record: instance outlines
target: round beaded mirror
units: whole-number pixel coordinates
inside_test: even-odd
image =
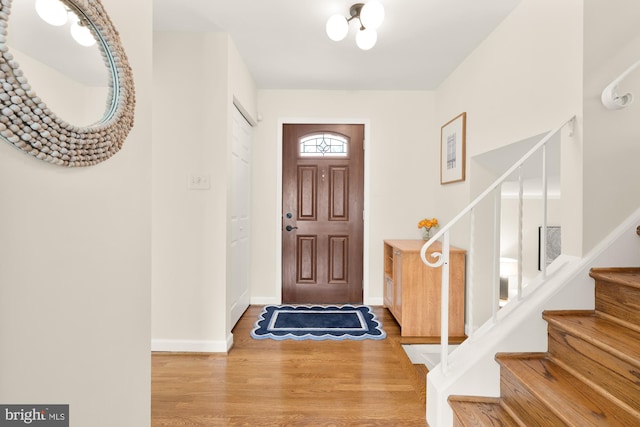
[[[108,159],[120,150],[133,125],[134,120],[135,96],[132,72],[117,32],[99,0],[61,0],[64,6],[77,17],[90,31],[96,40],[109,73],[108,99],[104,116],[89,126],[79,126],[68,122],[51,111],[31,86],[7,44],[7,37],[10,31],[10,19],[12,0],[0,0],[0,136],[14,146],[41,160],[62,166],[73,167],[94,165]]]

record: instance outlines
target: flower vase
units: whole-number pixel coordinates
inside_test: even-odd
[[[430,239],[430,229],[425,228],[423,234],[423,240],[426,241]]]

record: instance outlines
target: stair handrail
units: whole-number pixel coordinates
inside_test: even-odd
[[[466,215],[473,212],[474,208],[500,186],[517,170],[540,149],[545,147],[549,140],[566,126],[570,125],[570,134],[572,136],[576,118],[575,114],[559,126],[549,132],[485,190],[470,203],[451,220],[437,231],[421,248],[420,255],[423,262],[433,268],[442,267],[441,292],[441,358],[440,362],[442,370],[446,374],[448,370],[448,352],[449,282],[450,230],[456,224]],[[522,296],[522,263],[521,256],[522,250],[520,241],[518,269],[518,296]],[[442,252],[432,252],[428,254],[436,261],[432,262],[427,258],[427,252],[431,245],[442,237]],[[545,247],[546,225],[546,213],[543,221],[542,240],[541,245],[543,252]],[[546,211],[546,173],[543,169],[544,210]],[[542,261],[541,266],[543,279],[546,275],[546,263]],[[520,201],[522,201],[522,177],[520,177]],[[542,169],[546,168],[544,159]],[[494,317],[498,311],[494,309]]]
[[[618,86],[621,82],[626,77],[637,68],[640,66],[640,60],[639,60],[626,69],[620,76],[615,79],[607,86],[606,86],[601,95],[601,101],[605,107],[611,110],[615,110],[624,108],[630,105],[633,101],[633,95],[630,93],[620,96],[617,92]]]

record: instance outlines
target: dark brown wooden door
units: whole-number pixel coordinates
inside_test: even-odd
[[[364,125],[285,124],[283,130],[283,199],[282,244],[283,303],[362,303],[363,287],[363,238],[364,156],[363,151]]]

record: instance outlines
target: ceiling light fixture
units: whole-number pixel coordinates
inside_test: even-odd
[[[35,5],[36,11],[40,18],[47,23],[54,26],[62,26],[66,24],[71,16],[72,23],[70,28],[70,32],[74,40],[79,44],[83,46],[89,47],[96,44],[95,38],[89,28],[71,11],[59,0],[36,0]]]
[[[96,41],[93,35],[87,26],[79,20],[72,23],[70,28],[70,32],[75,41],[79,44],[83,46],[88,47],[95,45]]]
[[[357,3],[351,6],[349,11],[350,17],[346,18],[339,14],[334,15],[329,18],[326,24],[326,31],[329,38],[334,41],[340,41],[344,39],[348,33],[350,20],[351,21],[357,18],[360,23],[360,28],[356,36],[356,43],[361,50],[370,50],[377,43],[377,31],[384,19],[384,8],[379,0],[372,0],[366,3]]]
[[[37,14],[47,23],[53,26],[63,26],[67,21],[67,9],[59,0],[36,0],[35,7]]]

